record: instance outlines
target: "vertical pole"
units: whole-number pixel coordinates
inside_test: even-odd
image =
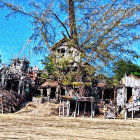
[[[59,90],[57,85],[56,90],[56,95],[55,93],[56,101],[56,102],[60,101],[58,99],[59,97],[58,92]]]
[[[50,86],[48,89],[47,87],[47,92],[48,102],[50,102],[51,90]]]
[[[132,121],[134,118],[134,104],[133,102],[132,111]]]
[[[95,103],[93,107],[92,115],[95,116]]]
[[[70,113],[70,102],[69,100],[68,111],[68,117]]]
[[[10,92],[12,92],[13,83],[11,83]]]
[[[132,111],[132,121],[134,119],[133,116],[133,108]]]
[[[67,108],[67,118],[68,116],[68,98],[67,100],[66,106]]]
[[[102,100],[104,96],[104,87],[102,90]]]
[[[25,83],[23,81],[22,92],[22,97],[26,96],[25,95],[25,91],[24,87]]]
[[[127,109],[125,108],[124,112],[125,110],[125,120],[127,120]]]
[[[81,114],[79,113],[80,111],[80,100],[78,103],[78,111],[77,115]]]
[[[77,105],[77,99],[76,101],[75,109],[74,116],[75,117],[76,117],[76,113]]]
[[[3,115],[3,98],[1,96],[1,112]]]
[[[64,117],[64,109],[65,101],[63,99],[63,109],[62,114]]]
[[[113,86],[114,94],[114,103],[116,106],[117,101],[116,103],[117,96],[117,92],[115,86]]]
[[[85,116],[86,108],[86,103],[85,101],[84,108],[84,114]]]
[[[69,117],[70,106],[70,102],[67,98],[67,117]]]
[[[59,117],[61,113],[61,100],[60,98],[59,107]]]
[[[93,101],[91,99],[91,118],[93,118]]]
[[[104,106],[104,120],[106,117],[106,113],[107,109],[105,105]]]
[[[40,89],[40,92],[42,98],[43,96],[43,89]]]

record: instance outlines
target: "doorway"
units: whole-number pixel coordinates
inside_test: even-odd
[[[51,90],[50,98],[52,99],[55,98],[56,94],[55,96],[56,92],[56,88],[52,87]]]
[[[127,87],[127,104],[132,95],[132,88],[131,87]]]

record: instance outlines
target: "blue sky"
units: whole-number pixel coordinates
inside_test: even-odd
[[[11,17],[8,19],[5,18],[5,15],[9,12],[6,10],[0,10],[0,51],[2,62],[3,63],[7,63],[11,62],[9,60],[18,56],[20,52],[27,44],[29,38],[32,33],[32,26],[29,20],[24,16],[18,15],[15,17]],[[35,55],[32,50],[32,49],[34,46],[34,44],[32,42],[30,46],[31,50],[30,59],[31,66],[38,65],[41,69],[43,68],[41,63],[40,61],[43,57],[39,55]],[[20,57],[25,56],[28,58],[29,54],[29,45],[28,45],[25,50],[24,50],[20,56]],[[26,2],[27,1],[24,1],[24,6]]]
[[[0,10],[0,52],[2,60],[3,63],[7,63],[11,62],[9,60],[13,58],[18,56],[22,48],[25,47],[29,38],[32,33],[32,26],[29,20],[29,19],[24,16],[18,15],[15,17],[11,17],[7,20],[6,18],[5,20],[5,16],[8,12],[6,9],[4,10]],[[31,66],[37,65],[42,69],[43,67],[40,61],[40,60],[44,58],[40,55],[35,55],[32,50],[32,49],[34,46],[34,44],[32,42],[30,46],[31,47],[31,51],[30,60]],[[28,59],[29,51],[29,46],[26,47],[26,48],[20,56],[26,56]],[[15,0],[16,3],[21,3],[19,4],[24,5],[25,8],[28,9],[27,2],[27,0],[22,1],[18,0]],[[140,42],[137,42],[139,43],[133,45],[132,48],[140,52]],[[136,61],[138,62],[133,62],[140,65],[140,60]]]

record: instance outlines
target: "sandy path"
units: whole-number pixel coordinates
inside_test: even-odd
[[[104,140],[122,140],[120,139],[129,140],[140,140],[140,119],[134,120],[135,121],[130,120],[124,121],[126,120],[113,120],[101,119],[79,118],[75,118],[53,117],[38,117],[28,116],[14,115],[8,114],[10,115],[0,115],[0,140],[3,139],[37,139],[35,140],[44,139],[56,139],[61,140],[65,139],[72,140],[88,140],[93,139]]]

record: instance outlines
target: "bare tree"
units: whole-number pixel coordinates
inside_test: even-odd
[[[34,1],[30,1],[31,11],[26,11],[20,6],[13,4],[15,3],[4,1],[6,0],[0,0],[0,8],[7,7],[10,11],[7,16],[14,14],[21,14],[29,17],[33,24],[34,32],[30,38],[38,42],[38,44],[34,49],[42,51],[45,47],[52,55],[53,53],[51,46],[56,43],[57,39],[61,39],[58,36],[62,37],[65,36],[71,41],[71,45],[77,49],[83,52],[82,58],[83,62],[78,65],[82,65],[89,63],[97,66],[107,65],[111,61],[119,59],[123,57],[127,58],[138,57],[137,53],[131,48],[133,43],[139,40],[140,36],[136,30],[140,24],[140,18],[139,14],[140,8],[140,4],[135,2],[131,0],[111,0],[107,1],[99,0],[66,0],[54,1],[52,0],[45,2],[38,3]]]

